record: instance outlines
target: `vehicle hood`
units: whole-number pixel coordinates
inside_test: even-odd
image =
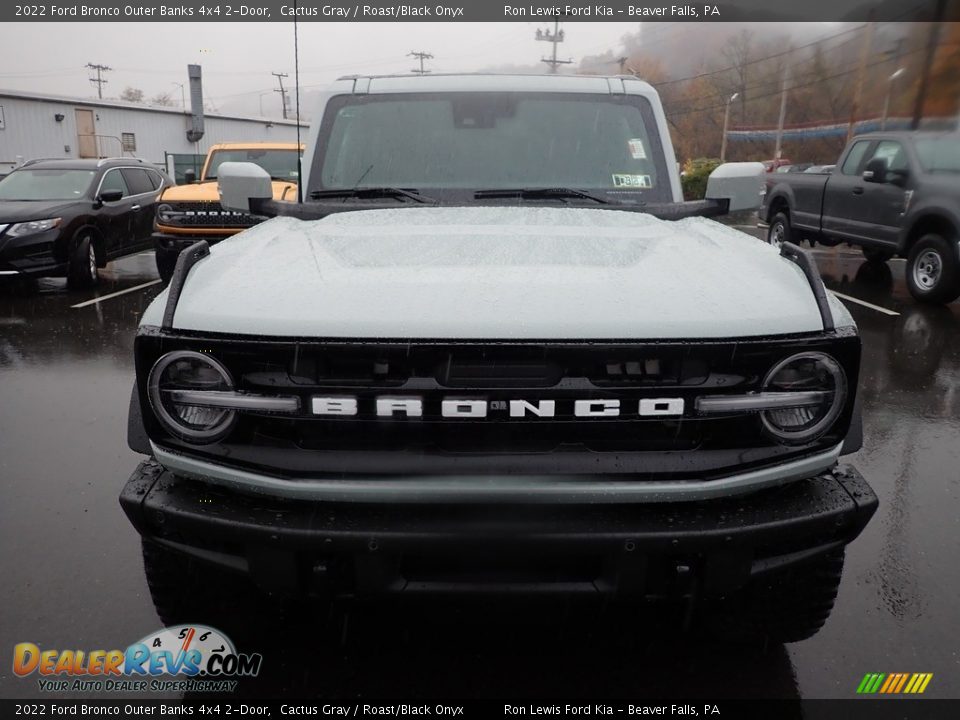
[[[77,201],[26,201],[4,200],[0,202],[0,225],[35,220],[41,220],[56,217],[66,212],[74,212]]]
[[[217,244],[190,272],[174,316],[175,329],[259,335],[346,338],[520,339],[642,339],[743,337],[821,331],[823,326],[813,294],[800,268],[752,236],[703,218],[666,222],[641,213],[607,210],[522,207],[406,208],[338,213],[313,222],[280,216]],[[141,324],[159,326],[167,294],[165,290],[147,310]],[[839,302],[833,299],[837,325],[852,324]]]
[[[168,187],[162,194],[160,202],[221,202],[218,190],[218,184],[216,180]],[[280,181],[272,181],[273,193],[273,199],[278,200],[296,200],[296,183]]]

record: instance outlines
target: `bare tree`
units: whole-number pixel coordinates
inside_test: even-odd
[[[120,94],[120,99],[124,101],[135,103],[142,103],[144,100],[144,92],[140,89],[127,86]]]
[[[171,107],[175,105],[175,103],[170,92],[161,92],[150,99],[150,104],[157,106],[167,107]]]

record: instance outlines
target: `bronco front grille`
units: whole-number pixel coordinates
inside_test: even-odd
[[[222,227],[248,227],[263,221],[266,217],[224,209],[218,202],[208,201],[191,201],[167,203],[172,208],[165,218],[159,220],[161,224],[175,226]]]
[[[505,467],[550,473],[591,472],[658,476],[663,471],[696,473],[701,478],[730,467],[740,468],[836,446],[845,436],[852,408],[847,409],[832,431],[809,446],[784,448],[764,435],[757,415],[702,417],[695,410],[698,396],[759,391],[764,376],[776,363],[799,350],[822,349],[837,357],[855,385],[859,358],[859,339],[843,330],[816,336],[719,342],[583,342],[577,343],[328,341],[180,336],[147,329],[137,339],[137,372],[142,384],[158,356],[180,348],[208,352],[229,368],[239,390],[264,395],[297,396],[300,410],[288,415],[242,412],[232,433],[222,442],[198,448],[168,436],[148,417],[148,433],[165,444],[192,453],[289,475],[378,470],[383,473],[423,472],[499,472]],[[423,404],[420,416],[378,416],[374,409],[382,397],[416,398]],[[356,403],[356,413],[336,416],[315,414],[313,399],[347,397]],[[624,411],[615,416],[578,416],[576,401],[616,401]],[[446,416],[440,408],[451,397],[483,404],[483,417]],[[554,403],[550,416],[512,415],[510,403],[518,400],[540,407],[545,400]],[[644,415],[639,406],[667,398],[681,408],[680,414]],[[494,462],[493,457],[513,459],[507,464]]]

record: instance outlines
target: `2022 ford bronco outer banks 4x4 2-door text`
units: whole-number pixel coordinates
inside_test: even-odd
[[[513,591],[600,594],[630,602],[652,597],[684,599],[716,628],[791,642],[814,634],[829,615],[839,584],[845,549],[875,512],[877,499],[860,475],[837,458],[861,446],[856,390],[861,344],[852,318],[823,285],[807,253],[787,243],[781,251],[701,216],[758,206],[761,165],[729,164],[713,173],[705,201],[684,203],[663,109],[653,88],[631,77],[439,76],[343,78],[323,94],[303,159],[304,204],[275,202],[266,173],[243,162],[220,167],[223,206],[277,217],[207,249],[202,242],[181,253],[169,287],[146,310],[135,342],[137,382],[131,401],[129,444],[148,456],[123,489],[120,503],[143,538],[151,591],[163,619],[198,613],[198,589],[214,585],[197,570],[212,565],[251,576],[263,589],[287,594],[492,593]]]

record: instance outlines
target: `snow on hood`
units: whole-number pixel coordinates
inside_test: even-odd
[[[815,299],[801,270],[768,245],[748,235],[700,217],[670,222],[639,213],[606,210],[499,206],[495,207],[424,207],[338,213],[313,222],[280,216],[218,243],[191,271],[174,316],[174,328],[239,334],[353,338],[510,339],[643,339],[744,337],[823,330]],[[147,310],[141,324],[159,325],[166,298],[164,291]],[[852,324],[841,305],[833,300],[837,325]]]

